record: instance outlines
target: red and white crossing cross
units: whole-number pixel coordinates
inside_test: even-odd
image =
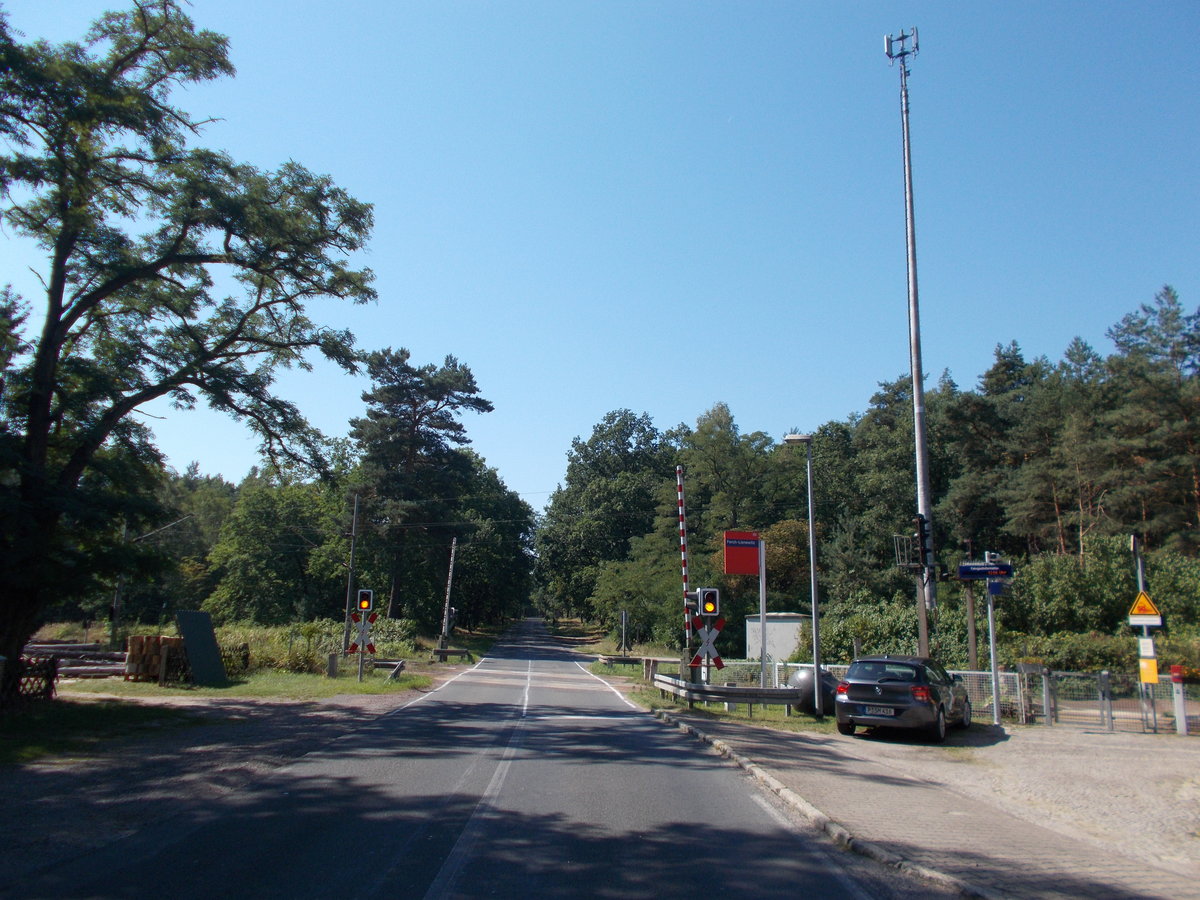
[[[370,626],[377,620],[377,613],[371,611],[359,624],[359,643],[363,645],[365,652],[372,654],[376,652],[374,644],[370,639]]]
[[[352,621],[358,624],[358,640],[351,643],[347,649],[347,654],[353,654],[359,651],[360,644],[365,652],[373,654],[376,652],[375,647],[369,636],[370,626],[378,619],[378,614],[372,611],[364,618],[360,616],[358,612],[351,612]]]
[[[694,632],[701,644],[688,667],[696,667],[701,665],[705,659],[711,659],[718,669],[724,668],[724,663],[716,651],[714,643],[725,623],[723,617],[716,618],[711,627],[706,627],[703,619],[699,616],[695,616],[692,621]]]

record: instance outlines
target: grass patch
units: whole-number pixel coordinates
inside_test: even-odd
[[[600,648],[605,645],[606,633],[602,627],[596,624],[586,623],[578,619],[557,619],[552,622],[546,621],[546,627],[550,634],[557,638],[568,642],[575,648],[592,652],[603,652]],[[607,641],[610,646],[612,641]]]
[[[698,700],[690,709],[686,702],[672,696],[663,697],[660,691],[643,682],[629,694],[631,700],[652,711],[659,710],[718,721],[754,725],[788,732],[833,734],[836,730],[836,717],[830,714],[819,720],[811,715],[794,711],[789,717],[782,706],[767,706],[755,705],[751,712],[745,704],[738,704],[734,710],[726,710],[724,702],[714,701],[707,704]]]
[[[195,714],[185,709],[128,703],[119,700],[76,697],[64,697],[54,700],[35,703],[26,711],[10,713],[0,720],[0,766],[26,763],[47,757],[87,756],[98,753],[106,742],[140,732],[184,727],[198,721]]]
[[[642,682],[642,666],[640,661],[628,663],[609,664],[596,661],[589,666],[589,671],[601,677],[621,677],[630,678]]]
[[[201,720],[194,709],[153,701],[180,697],[317,701],[337,695],[356,694],[378,695],[429,688],[434,679],[424,672],[407,672],[392,680],[387,679],[391,667],[377,667],[358,683],[355,664],[344,668],[341,677],[332,680],[322,675],[262,669],[230,680],[225,687],[203,687],[191,685],[163,685],[119,679],[93,679],[59,683],[57,699],[32,704],[28,710],[0,717],[0,765],[10,765],[50,757],[70,757],[96,755],[113,739],[164,728],[183,727]]]
[[[273,670],[261,670],[231,679],[225,687],[185,685],[160,685],[150,682],[135,682],[116,679],[91,680],[60,684],[59,693],[66,698],[73,695],[105,694],[123,697],[176,697],[181,696],[247,698],[272,698],[286,700],[316,700],[343,694],[380,694],[426,688],[433,682],[429,675],[419,672],[404,672],[397,679],[387,680],[390,668],[381,666],[366,674],[363,682],[357,682],[356,667],[353,663],[343,668],[339,678],[331,679],[321,675]]]

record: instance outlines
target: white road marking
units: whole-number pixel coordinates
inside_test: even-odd
[[[872,900],[872,896],[865,891],[858,885],[838,866],[827,857],[822,847],[818,844],[814,848],[823,867],[834,876],[849,893],[860,900]],[[794,833],[798,832],[797,826],[781,812],[766,798],[755,792],[750,795],[752,801],[766,812],[770,818],[783,828]]]
[[[526,674],[526,680],[524,690],[521,716],[523,718],[527,715],[529,703],[529,697],[532,680],[532,659],[528,663]]]
[[[432,900],[452,895],[455,883],[465,863],[470,859],[473,849],[481,834],[484,821],[494,808],[494,802],[500,791],[510,769],[512,760],[519,749],[523,734],[522,721],[518,719],[508,745],[487,787],[481,796],[454,845],[425,895],[426,900]]]
[[[576,662],[575,665],[579,667],[581,671],[598,681],[614,693],[624,703],[630,708],[640,711],[642,709],[628,699],[610,684],[584,667],[582,663]]]
[[[482,660],[476,665],[457,674],[430,691],[421,695],[405,704],[391,711],[386,715],[392,715],[405,710],[423,701],[428,697],[454,682],[460,678],[474,671],[483,662]]]

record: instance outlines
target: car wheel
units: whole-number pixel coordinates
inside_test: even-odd
[[[931,740],[936,743],[940,743],[945,740],[947,732],[946,718],[943,709],[939,706],[937,710],[935,722],[930,725],[929,734]]]
[[[963,710],[959,725],[964,730],[970,727],[972,719],[972,707],[969,699],[965,699],[963,705]]]
[[[855,734],[856,726],[853,722],[845,723],[837,722],[837,729],[840,734],[849,736]]]

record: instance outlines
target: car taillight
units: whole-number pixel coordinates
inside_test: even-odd
[[[847,682],[843,681],[838,684],[836,689],[836,693],[840,695],[844,695],[848,693],[849,685]]]
[[[929,687],[924,685],[911,686],[911,692],[913,696],[918,702],[931,703],[933,698]]]

